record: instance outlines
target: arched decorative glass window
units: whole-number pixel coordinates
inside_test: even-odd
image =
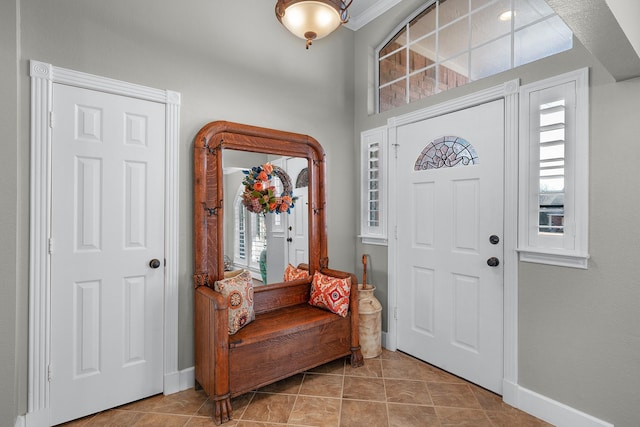
[[[473,165],[479,163],[479,159],[475,149],[469,142],[462,138],[454,136],[444,136],[433,141],[426,146],[418,157],[414,166],[415,171]]]
[[[377,106],[380,113],[455,87],[570,49],[572,45],[572,32],[547,4],[544,0],[431,0],[422,8],[412,15],[388,37],[377,50]]]
[[[308,168],[305,168],[301,170],[296,179],[295,188],[299,188],[308,187]]]

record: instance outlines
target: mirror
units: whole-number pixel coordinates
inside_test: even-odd
[[[224,148],[222,152],[224,221],[223,226],[223,239],[225,271],[244,268],[250,270],[256,285],[282,282],[286,264],[297,265],[308,262],[308,217],[306,208],[308,203],[308,179],[307,158],[275,156],[271,154],[242,151]],[[244,200],[246,172],[266,164],[275,168],[271,175],[271,183],[275,188],[273,192],[275,196],[282,196],[285,191],[293,196],[293,206],[286,211],[281,213],[277,207],[273,213],[253,212],[251,206],[247,207]]]
[[[205,285],[211,286],[225,274],[225,254],[234,268],[249,266],[255,277],[262,281],[263,274],[260,270],[260,255],[266,258],[264,264],[266,282],[270,285],[282,282],[284,268],[288,262],[297,266],[300,262],[308,263],[311,274],[328,265],[326,238],[324,180],[325,155],[323,149],[315,139],[305,135],[221,121],[206,124],[197,134],[194,143],[194,252],[195,267],[194,282],[196,286]],[[242,180],[238,172],[263,165],[266,161],[286,172],[292,183],[293,195],[297,197],[290,214],[251,214],[252,219],[239,220],[244,214],[239,208],[243,189]],[[256,245],[247,248],[247,231],[256,230]],[[303,186],[295,187],[300,177],[306,180],[306,192]],[[243,225],[244,236],[239,236],[240,221]],[[245,247],[240,251],[240,242],[245,241]]]

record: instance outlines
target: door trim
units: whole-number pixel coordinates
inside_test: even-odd
[[[397,127],[428,119],[499,99],[504,99],[505,116],[504,121],[505,128],[504,179],[504,249],[503,342],[503,401],[513,404],[517,401],[518,378],[518,305],[517,294],[518,286],[517,229],[518,187],[518,138],[519,78],[469,95],[400,116],[389,118],[387,124],[389,146],[394,147],[397,142]],[[396,311],[398,297],[397,274],[397,236],[389,239],[388,258],[388,332],[385,346],[391,350],[397,350],[397,328]],[[398,198],[396,161],[389,161],[389,206],[397,207],[389,210],[389,226],[391,230],[396,230],[398,219],[397,209],[401,204]]]
[[[164,322],[163,331],[164,353],[164,394],[169,394],[180,390],[180,377],[178,366],[178,159],[180,104],[180,93],[167,90],[161,90],[53,66],[47,63],[30,60],[31,93],[30,164],[29,315],[28,386],[28,401],[27,426],[49,426],[49,418],[50,312],[50,252],[49,244],[51,216],[51,129],[53,84],[57,83],[165,104],[165,242],[164,247],[166,262],[164,284]]]

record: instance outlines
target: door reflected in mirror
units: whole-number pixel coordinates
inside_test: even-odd
[[[308,183],[308,161],[304,158],[275,156],[270,154],[226,149],[222,150],[224,210],[224,246],[225,270],[249,269],[256,285],[282,282],[287,264],[297,265],[309,262]],[[294,199],[293,205],[288,212],[255,213],[248,209],[244,198],[246,171],[250,171],[253,167],[261,167],[267,163],[275,167],[278,173],[272,173],[269,185],[274,187],[273,194],[278,197],[282,196],[289,185]],[[278,177],[283,174],[283,178]]]

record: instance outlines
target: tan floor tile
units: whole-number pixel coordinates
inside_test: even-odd
[[[553,427],[547,423],[505,404],[500,396],[405,354],[384,349],[379,357],[365,360],[365,366],[354,369],[342,358],[306,373],[297,375],[261,389],[232,399],[233,417],[224,427],[306,427],[310,426],[329,427],[360,427],[364,426],[401,427],[425,426],[432,427],[470,426],[477,427]],[[58,427],[211,427],[215,425],[211,417],[212,405],[204,392],[191,389],[168,396],[158,395],[64,424]]]
[[[82,427],[86,425],[93,418],[98,414],[93,414],[88,416],[57,425],[57,427]]]
[[[339,420],[341,404],[341,400],[334,398],[327,398],[308,396],[298,396],[287,424],[294,425],[312,426],[323,427],[337,427],[339,424]]]
[[[186,416],[167,414],[146,413],[134,424],[131,426],[140,427],[156,427],[160,426],[165,427],[180,427],[184,426],[189,421],[190,417]]]
[[[389,404],[388,407],[389,427],[441,427],[434,407],[397,404]]]
[[[136,401],[117,407],[117,409],[127,410],[142,411],[142,412],[149,411],[159,403],[166,396],[159,394],[147,398]]]
[[[261,388],[257,391],[263,392],[272,393],[297,394],[298,393],[304,377],[304,374],[298,374],[291,377],[282,380],[270,385]]]
[[[330,397],[340,398],[342,396],[343,384],[343,376],[318,374],[305,374],[299,393],[303,395]]]
[[[383,348],[380,356],[380,359],[389,360],[401,360],[408,359],[411,357],[400,351],[391,351],[385,348]]]
[[[428,389],[432,399],[434,406],[441,406],[462,408],[481,409],[481,407],[478,401],[467,384],[432,383],[427,383]]]
[[[232,415],[232,419],[240,419],[246,408],[254,395],[254,392],[250,392],[237,397],[231,399]],[[213,405],[211,400],[209,399],[200,408],[195,415],[203,417],[211,417],[213,412]]]
[[[137,412],[117,410],[111,410],[100,413],[93,418],[84,426],[91,427],[128,427],[132,426],[142,418],[145,414]]]
[[[382,363],[381,359],[377,358],[371,359],[366,359],[364,365],[357,368],[353,368],[350,364],[346,364],[345,375],[350,376],[369,377],[373,377],[382,378]]]
[[[492,423],[488,418],[483,410],[468,409],[460,408],[454,408],[436,407],[435,409],[439,419],[441,427],[492,427]]]
[[[157,395],[150,398],[119,407],[118,409],[145,412],[156,412],[172,414],[189,415],[195,415],[207,399],[206,393],[202,390],[198,391],[194,389],[188,389],[183,391],[169,395]]]
[[[387,402],[402,403],[424,405],[433,405],[433,403],[426,383],[422,381],[399,380],[388,379],[384,380],[386,393]]]
[[[251,402],[240,418],[241,421],[254,421],[272,423],[286,423],[292,410],[296,397],[295,395],[276,394],[256,393]]]
[[[387,407],[385,403],[377,402],[372,402],[349,400],[342,401],[342,407],[340,423],[340,427],[388,427]]]
[[[282,424],[268,423],[264,422],[248,421],[244,421],[240,420],[237,425],[237,427],[281,427],[284,425]]]
[[[196,416],[192,417],[184,427],[216,427],[215,423],[211,417],[205,417]],[[223,424],[224,427],[237,427],[238,420],[233,419]]]
[[[345,369],[345,365],[349,365],[349,363],[346,363],[347,358],[341,358],[336,360],[309,370],[308,372],[317,373],[343,375]]]
[[[503,402],[502,397],[496,394],[475,385],[469,385],[470,388],[483,409],[485,410],[498,411],[510,411],[516,409]]]
[[[488,417],[496,427],[510,427],[514,426],[523,427],[553,427],[552,425],[525,413],[514,409],[513,411],[485,411]]]
[[[419,367],[418,363],[411,359],[407,358],[401,359],[382,359],[382,372],[384,378],[407,379],[413,380],[422,378],[417,377]]]
[[[348,399],[365,400],[382,401],[386,401],[384,383],[383,379],[377,378],[353,377],[345,376],[344,381],[343,398]]]

